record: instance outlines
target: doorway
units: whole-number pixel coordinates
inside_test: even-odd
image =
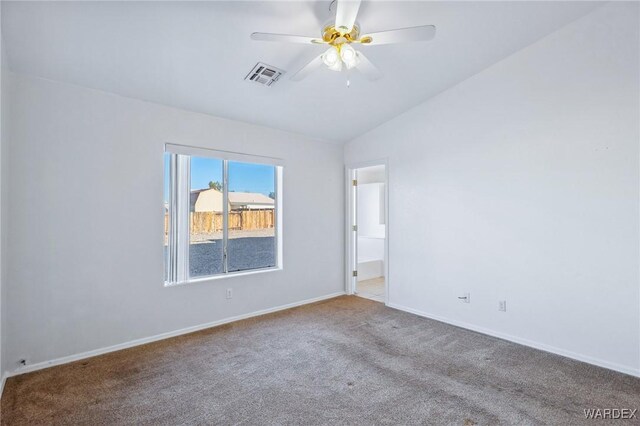
[[[349,266],[347,273],[347,293],[382,303],[388,303],[388,234],[387,230],[388,212],[388,199],[387,168],[386,161],[380,161],[347,168],[348,184],[348,239]]]

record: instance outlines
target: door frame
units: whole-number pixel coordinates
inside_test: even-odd
[[[390,289],[389,266],[389,171],[388,158],[381,158],[381,159],[359,162],[347,163],[345,166],[345,247],[346,251],[345,274],[345,290],[346,294],[351,295],[355,294],[357,283],[357,277],[353,276],[354,267],[357,271],[357,231],[352,230],[355,222],[357,207],[356,199],[357,189],[352,183],[356,175],[356,170],[362,168],[381,165],[385,167],[384,191],[385,197],[384,203],[385,215],[384,266],[383,267],[385,282],[385,305],[389,305],[389,287]]]

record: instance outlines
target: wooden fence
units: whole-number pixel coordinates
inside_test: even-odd
[[[261,209],[259,210],[241,210],[229,211],[229,230],[256,230],[273,228],[275,223],[274,209]],[[190,234],[209,233],[222,231],[223,221],[223,214],[220,212],[190,212]],[[168,233],[169,220],[167,214],[165,214],[165,234]]]

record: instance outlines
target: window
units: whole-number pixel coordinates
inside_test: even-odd
[[[279,209],[282,168],[278,160],[274,159],[172,145],[167,144],[164,161],[164,233],[165,283],[170,284],[187,282],[204,278],[248,271],[282,267],[279,252],[281,244]]]

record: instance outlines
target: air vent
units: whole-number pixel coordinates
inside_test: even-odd
[[[278,80],[280,76],[286,72],[270,65],[262,63],[257,63],[251,71],[245,78],[245,80],[252,81],[260,84],[266,86],[270,86]]]

